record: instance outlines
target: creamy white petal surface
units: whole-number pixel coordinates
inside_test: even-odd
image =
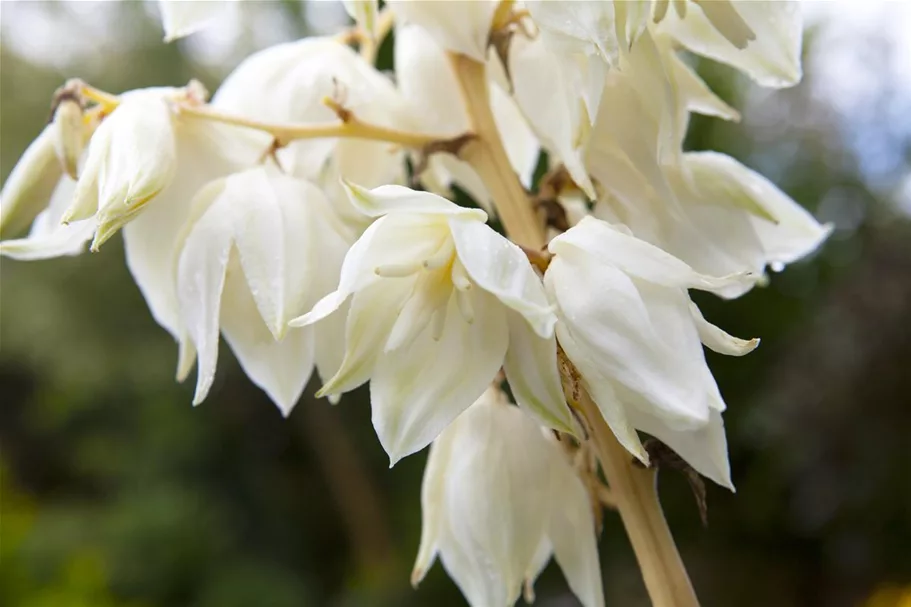
[[[792,86],[802,78],[801,59],[802,17],[798,2],[786,0],[733,0],[722,2],[716,0],[698,3],[701,9],[689,10],[683,19],[672,13],[659,25],[658,29],[671,35],[691,51],[742,70],[760,85],[777,88]],[[722,5],[728,5],[754,35],[755,39],[747,40],[741,49],[734,45],[716,26],[718,19],[713,23],[704,11],[721,9]],[[726,16],[721,16],[722,23]]]
[[[177,264],[177,291],[183,339],[190,339],[198,353],[199,365],[195,403],[203,401],[213,381],[217,359],[220,327],[252,380],[264,388],[286,415],[290,412],[313,369],[314,351],[311,329],[284,334],[288,320],[310,306],[324,291],[313,291],[333,282],[347,246],[344,231],[338,228],[329,203],[315,186],[266,168],[254,168],[214,182],[204,187],[194,201],[195,222],[191,219]]]
[[[398,19],[402,19],[406,23],[414,24],[424,29],[446,50],[466,55],[483,63],[487,56],[487,47],[493,18],[499,3],[494,0],[473,0],[464,2],[413,0],[387,0],[388,4]]]
[[[34,219],[47,206],[64,172],[55,153],[53,126],[48,124],[28,147],[19,159],[6,179],[0,192],[0,232],[5,237],[18,233]]]
[[[32,224],[29,234],[23,238],[0,241],[0,255],[23,261],[47,259],[62,256],[77,255],[84,252],[87,243],[93,236],[96,226],[94,218],[73,222],[67,225],[61,224],[60,218],[69,205],[75,190],[75,182],[64,175],[59,181],[51,196],[47,208],[39,213]]]
[[[438,554],[445,568],[471,605],[512,605],[518,598],[524,583],[532,584],[542,565],[553,552],[577,597],[587,606],[603,605],[594,523],[586,490],[558,446],[520,409],[510,405],[496,388],[489,388],[476,402],[440,435],[430,450],[422,488],[422,539],[411,582],[418,584]]]
[[[647,458],[633,428],[654,434],[655,427],[684,445],[701,445],[692,433],[707,432],[725,406],[703,355],[702,342],[721,353],[741,355],[753,349],[759,340],[744,341],[733,338],[705,320],[689,299],[686,288],[718,290],[743,279],[739,276],[716,278],[700,275],[678,259],[599,220],[589,217],[552,241],[549,247],[554,256],[545,275],[545,285],[558,307],[557,337],[567,354],[580,371],[587,388],[621,443],[644,462]],[[712,478],[730,485],[730,480],[718,471],[726,466],[726,455],[718,456],[717,431],[704,445],[706,452],[679,453],[686,458],[695,458],[703,468],[713,461]]]
[[[158,5],[160,10],[165,42],[170,42],[197,32],[212,24],[224,16],[235,4],[236,0],[159,0]]]

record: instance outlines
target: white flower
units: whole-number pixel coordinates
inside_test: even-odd
[[[465,55],[480,62],[484,62],[488,55],[487,51],[492,22],[500,2],[495,0],[441,1],[411,0],[388,0],[387,4],[393,11],[397,19],[401,19],[404,23],[413,23],[424,29],[446,50]]]
[[[509,403],[498,389],[490,388],[433,442],[425,469],[422,488],[422,538],[412,578],[414,585],[421,581],[437,556],[472,606],[514,605],[524,584],[527,598],[532,598],[531,584],[553,554],[573,591],[585,607],[604,605],[593,517],[588,494],[558,445],[530,417]]]
[[[164,41],[169,42],[196,33],[222,18],[236,5],[237,0],[159,0],[158,4],[164,33]]]
[[[337,290],[316,304],[313,310],[291,324],[308,325],[331,315],[351,297],[346,326],[346,353],[339,372],[323,386],[321,394],[337,394],[351,390],[370,379],[373,423],[392,463],[426,446],[482,393],[503,365],[518,402],[552,426],[571,432],[572,424],[556,371],[556,347],[552,337],[555,318],[540,281],[521,249],[485,225],[486,212],[462,208],[438,196],[397,186],[384,186],[371,191],[349,185],[352,203],[367,216],[379,217],[354,244],[346,256]]]
[[[670,200],[658,196],[645,179],[619,162],[609,163],[602,158],[601,169],[608,175],[624,176],[610,180],[608,192],[596,203],[593,213],[598,218],[625,225],[638,237],[660,247],[702,273],[712,275],[750,272],[753,280],[731,284],[715,292],[726,298],[738,297],[763,280],[766,266],[778,272],[786,265],[809,255],[821,245],[831,232],[831,226],[821,224],[809,213],[769,181],[732,158],[715,152],[690,152],[682,155],[680,167],[666,167],[664,172],[674,197]]]
[[[176,282],[181,332],[180,379],[188,373],[194,351],[198,351],[198,375],[194,405],[202,402],[211,387],[217,363],[219,328],[250,378],[268,393],[285,415],[290,413],[323,350],[331,357],[329,340],[315,351],[313,328],[286,332],[288,321],[309,308],[337,284],[339,269],[350,238],[322,193],[314,185],[284,175],[275,170],[259,167],[218,179],[204,187],[195,199],[183,241],[178,246]]]
[[[740,275],[717,278],[699,274],[679,259],[602,221],[588,217],[549,244],[549,249],[554,256],[545,275],[545,286],[557,305],[558,324],[556,330],[559,342],[584,379],[584,383],[619,441],[638,458],[648,461],[635,430],[647,431],[667,444],[705,476],[725,486],[731,486],[720,413],[726,408],[703,355],[702,344],[722,354],[743,355],[755,348],[759,340],[741,341],[704,320],[689,298],[686,288],[714,291],[750,278]]]
[[[590,126],[583,99],[579,95],[579,89],[557,57],[552,54],[541,38],[530,40],[516,35],[511,42],[509,58],[509,71],[512,80],[514,98],[545,149],[562,162],[575,182],[591,197],[596,196],[583,161],[584,150]]]
[[[471,131],[471,124],[462,100],[459,85],[443,50],[426,30],[413,24],[396,27],[395,61],[398,71],[397,84],[405,100],[410,104],[418,130],[447,137],[456,137]],[[530,188],[540,149],[536,139],[513,99],[491,78],[489,85],[490,103],[500,136],[512,165],[524,186]],[[464,189],[488,212],[494,211],[491,197],[483,182],[468,164],[449,154],[434,154],[427,160],[427,168],[420,176],[423,184],[436,193],[449,196],[451,185],[455,184]],[[491,75],[496,73],[498,59],[492,58],[490,63]]]
[[[53,125],[48,125],[28,147],[15,165],[5,181],[0,196],[0,233],[5,237],[18,233],[32,221],[47,205],[63,173],[63,169],[57,158],[54,142],[55,138]]]
[[[413,120],[407,113],[406,104],[391,81],[347,46],[331,38],[306,38],[299,41],[277,45],[253,54],[242,62],[223,83],[214,96],[211,106],[238,115],[275,123],[311,123],[324,124],[338,122],[338,116],[323,101],[328,98],[335,100],[360,119],[380,126],[410,130]],[[339,177],[372,187],[405,181],[404,153],[388,143],[355,139],[322,138],[295,141],[277,152],[282,168],[294,175],[312,181],[323,189],[350,221],[363,219],[347,206],[347,198],[338,186]],[[255,132],[259,137],[263,151],[270,145],[270,136]]]
[[[802,76],[801,61],[802,15],[798,2],[786,0],[705,0],[697,3],[699,8],[691,7],[682,18],[672,10],[659,25],[658,30],[669,34],[691,51],[730,65],[745,72],[760,85],[778,88],[792,86],[800,81]]]
[[[246,137],[247,131],[175,114],[172,129],[179,165],[173,177],[154,198],[154,202],[143,207],[143,212],[133,215],[124,229],[124,243],[127,264],[156,321],[177,338],[177,301],[175,287],[174,247],[190,209],[190,202],[203,184],[255,164],[263,149]],[[79,194],[74,182],[67,177],[60,178],[61,168],[54,152],[49,126],[32,146],[40,146],[42,162],[24,157],[19,163],[23,168],[21,181],[14,170],[4,187],[3,202],[16,200],[14,192],[32,192],[27,199],[48,206],[36,219],[27,238],[0,242],[0,254],[22,260],[36,260],[80,253],[96,232],[99,214],[77,221],[70,215],[68,224],[60,223],[65,214],[71,211],[77,196],[92,203],[91,191],[105,183],[123,183],[125,175],[89,171],[88,162],[81,178],[95,183],[95,188],[84,188]],[[45,166],[53,180],[47,178],[37,179],[24,169],[30,164]],[[41,189],[55,186],[60,181],[50,202]],[[139,175],[148,175],[146,167],[136,167]],[[123,158],[116,160],[117,166],[123,166]],[[139,91],[140,96],[154,91]],[[144,179],[140,182],[148,185],[150,180]],[[128,135],[117,140],[130,140]],[[115,189],[111,184],[104,191]],[[105,122],[117,114],[119,108]],[[132,93],[123,96],[130,99]]]
[[[134,217],[172,181],[177,165],[173,115],[168,102],[182,93],[177,89],[145,89],[124,94],[119,104],[110,116],[104,119],[91,138],[84,169],[78,181],[73,203],[64,215],[63,223],[96,217],[97,229],[92,246],[93,251]]]

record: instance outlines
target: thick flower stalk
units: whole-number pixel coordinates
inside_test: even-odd
[[[734,66],[765,87],[794,86],[800,79],[801,15],[793,2],[670,0],[412,2],[346,0],[342,6],[355,22],[336,37],[307,38],[263,49],[241,62],[209,101],[198,83],[109,94],[73,79],[56,92],[51,121],[15,165],[0,194],[0,254],[23,261],[98,251],[103,243],[122,232],[127,264],[155,319],[176,340],[179,381],[197,367],[194,404],[219,398],[212,390],[222,336],[249,377],[288,416],[315,370],[331,402],[369,381],[373,426],[392,463],[431,445],[422,492],[423,532],[412,582],[418,583],[438,556],[471,605],[500,607],[533,597],[532,583],[552,555],[583,605],[603,605],[596,529],[603,504],[615,507],[627,531],[654,606],[699,605],[661,509],[645,432],[698,473],[733,490],[722,415],[726,407],[702,348],[733,356],[748,354],[760,341],[736,339],[706,319],[688,296],[691,288],[733,299],[766,283],[766,269],[778,271],[817,250],[831,231],[768,180],[729,156],[682,147],[692,112],[737,121],[739,117],[678,54],[681,48]],[[218,25],[226,12],[254,10],[254,3],[160,1],[167,41]],[[379,44],[394,31],[395,76],[373,66]],[[457,205],[456,189],[468,194],[474,204]]]

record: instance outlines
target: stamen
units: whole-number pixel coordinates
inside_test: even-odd
[[[451,276],[451,279],[455,288],[459,291],[466,291],[470,290],[472,286],[465,269],[461,262],[457,258],[453,264]]]
[[[434,341],[440,341],[444,332],[447,314],[447,307],[445,304],[438,308],[434,314],[432,321],[431,336]]]
[[[385,278],[398,278],[410,276],[421,271],[422,267],[420,264],[414,263],[409,264],[386,264],[375,267],[375,274]]]
[[[467,324],[472,324],[474,320],[474,312],[471,300],[471,296],[469,292],[464,290],[456,290],[455,292],[457,304],[461,315]]]
[[[449,263],[455,252],[454,244],[451,238],[446,238],[438,250],[423,262],[423,267],[428,270],[433,270],[441,268]]]

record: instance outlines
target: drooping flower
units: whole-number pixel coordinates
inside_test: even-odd
[[[332,38],[306,38],[299,41],[277,45],[249,56],[228,76],[214,96],[211,105],[217,109],[250,118],[275,123],[325,124],[339,121],[337,114],[324,102],[329,98],[358,118],[379,126],[411,130],[414,119],[408,115],[407,106],[391,81],[347,46]],[[320,138],[294,141],[277,151],[276,156],[283,169],[296,176],[314,182],[326,192],[349,221],[356,222],[364,218],[347,206],[347,197],[338,185],[340,177],[371,187],[405,181],[404,152],[388,143],[359,139]],[[251,133],[265,150],[270,144],[270,137],[262,133]]]
[[[697,273],[682,261],[604,221],[587,217],[548,245],[554,256],[545,275],[545,286],[557,306],[558,323],[556,329],[558,341],[581,374],[584,383],[621,444],[642,461],[648,460],[635,430],[647,431],[671,447],[700,473],[724,486],[731,486],[721,414],[726,407],[704,358],[702,344],[722,354],[743,355],[758,346],[758,340],[745,341],[732,337],[705,320],[687,295],[687,288],[715,291],[749,279],[746,275],[711,277]]]
[[[370,379],[373,420],[378,436],[393,462],[426,446],[483,392],[503,366],[519,404],[553,426],[570,432],[573,424],[565,404],[556,367],[556,346],[552,336],[555,317],[539,280],[522,250],[485,224],[487,216],[482,210],[464,208],[433,194],[396,186],[385,186],[371,191],[348,185],[352,204],[367,216],[378,217],[351,248],[345,258],[337,290],[323,298],[308,314],[291,322],[295,325],[309,325],[336,313],[350,299],[346,325],[346,353],[338,373],[325,384],[320,393],[335,394],[350,391]]]
[[[181,347],[179,379],[188,373],[195,353],[198,357],[197,385],[194,405],[205,399],[213,380],[217,363],[219,330],[223,334],[249,377],[265,390],[285,415],[289,414],[311,374],[315,359],[325,377],[334,373],[333,343],[342,336],[321,340],[319,349],[314,347],[315,329],[308,328],[286,332],[288,320],[304,312],[335,286],[350,236],[319,189],[312,184],[282,174],[273,168],[256,167],[207,184],[194,199],[191,216],[177,245],[176,277]]]
[[[0,254],[22,260],[36,260],[80,253],[93,236],[98,240],[101,210],[93,213],[100,201],[106,200],[109,216],[108,228],[118,222],[127,222],[123,231],[127,264],[156,321],[177,338],[177,304],[173,259],[175,242],[189,213],[190,202],[204,183],[254,165],[262,153],[260,142],[249,138],[246,130],[183,116],[170,110],[167,99],[176,89],[146,89],[123,94],[121,104],[138,100],[138,104],[118,121],[110,123],[124,107],[120,106],[101,123],[108,124],[108,135],[88,151],[89,157],[80,176],[81,188],[62,173],[53,145],[49,126],[32,146],[38,146],[34,157],[20,159],[22,181],[13,173],[4,185],[3,206],[21,197],[38,208],[47,207],[37,217],[27,238],[0,242]],[[143,158],[159,159],[165,153],[166,173],[171,173],[171,153],[179,160],[169,179],[163,179],[160,171],[142,163]],[[162,108],[169,113],[166,134],[158,134],[146,140],[143,133],[146,127],[158,126]],[[147,124],[139,113],[149,106],[158,118]],[[145,149],[163,139],[165,152]],[[126,133],[112,133],[114,128],[137,129]],[[40,190],[55,187],[53,198]],[[47,174],[36,172],[40,165]]]
[[[552,555],[557,560],[573,592],[586,607],[604,605],[594,523],[588,493],[555,440],[519,408],[510,405],[501,391],[490,388],[433,442],[425,469],[422,487],[422,538],[412,577],[413,585],[421,581],[437,556],[471,605],[478,606],[511,605],[517,601],[524,584],[526,598],[532,599],[532,583]]]
[[[177,165],[174,126],[169,101],[185,94],[181,90],[169,88],[137,90],[124,94],[117,108],[101,123],[90,141],[85,167],[78,181],[72,204],[63,217],[64,224],[94,217],[97,223],[97,229],[92,246],[94,250],[134,217],[172,181]]]
[[[397,85],[415,117],[415,127],[421,131],[452,138],[471,132],[471,125],[466,109],[460,99],[459,85],[443,50],[428,31],[413,23],[396,27],[395,62],[398,67]],[[498,58],[492,57],[488,63],[491,76],[489,86],[491,108],[502,140],[511,164],[525,187],[529,187],[537,164],[540,148],[536,139],[513,99],[496,80]],[[424,185],[436,193],[443,195],[451,194],[450,187],[455,184],[464,189],[488,212],[493,212],[493,203],[489,192],[480,178],[469,165],[452,154],[432,154],[426,161],[426,167],[419,177]]]

